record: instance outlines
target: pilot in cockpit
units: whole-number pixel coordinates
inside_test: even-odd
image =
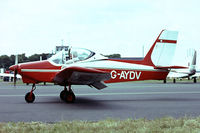
[[[67,63],[66,61],[67,64],[73,63],[79,61],[78,55],[77,51],[72,51],[71,48],[68,50],[68,58],[66,59]]]
[[[59,52],[50,58],[48,60],[52,62],[52,63],[59,64],[69,64],[74,63],[79,61],[83,61],[88,59],[95,55],[95,53],[89,50],[81,48],[69,48],[69,50],[67,51],[63,50]]]
[[[72,55],[70,56],[72,56],[72,60],[75,62],[79,61],[78,55],[77,51],[72,51]]]

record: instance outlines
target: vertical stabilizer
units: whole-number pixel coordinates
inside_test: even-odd
[[[176,45],[177,41],[178,33],[179,32],[175,31],[162,30],[161,32],[155,41],[151,48],[147,54],[144,59],[145,64],[147,65],[165,67],[171,66],[171,63],[175,53]]]

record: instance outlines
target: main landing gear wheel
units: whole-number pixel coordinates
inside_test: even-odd
[[[60,99],[64,101],[64,96],[66,92],[64,89],[63,91],[61,91],[60,95]]]
[[[72,90],[71,91],[71,86],[70,84],[68,90],[65,85],[65,87],[63,91],[61,91],[60,96],[60,98],[61,100],[66,102],[67,103],[74,103],[75,101],[75,96]]]
[[[34,93],[29,92],[25,95],[25,99],[27,103],[33,103],[35,99],[35,97]]]
[[[63,90],[62,92],[61,90],[60,97],[61,100],[66,102],[67,103],[74,103],[75,101],[75,96],[73,92],[71,90],[71,92]]]
[[[65,93],[64,97],[64,101],[67,103],[74,103],[75,101],[75,96],[73,92],[68,92],[66,93]]]

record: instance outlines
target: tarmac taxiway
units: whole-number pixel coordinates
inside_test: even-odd
[[[72,86],[74,92],[76,96],[76,102],[72,104],[67,104],[60,100],[59,95],[63,88],[62,86],[48,85],[44,86],[39,84],[34,92],[36,96],[36,99],[34,103],[26,103],[24,99],[24,95],[31,90],[31,86],[21,85],[17,85],[15,88],[12,84],[0,82],[0,122],[5,122],[12,121],[16,122],[21,121],[31,121],[54,122],[68,120],[80,120],[95,121],[109,118],[118,119],[137,118],[141,118],[154,119],[159,117],[170,116],[177,118],[187,116],[192,117],[196,117],[200,115],[200,83],[192,84],[194,83],[185,83],[183,82],[174,84],[172,83],[162,84],[164,83],[141,83],[134,82],[124,83],[108,84],[107,83],[108,87],[102,90],[97,90],[88,86]]]

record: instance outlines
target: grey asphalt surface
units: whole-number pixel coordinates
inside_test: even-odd
[[[108,84],[107,83],[108,87],[102,90],[97,90],[88,86],[72,86],[73,90],[76,95],[76,102],[73,104],[67,104],[60,100],[59,95],[63,88],[62,86],[46,85],[47,86],[39,85],[35,91],[36,99],[34,103],[29,104],[24,101],[24,96],[27,92],[31,90],[31,85],[28,86],[24,85],[17,85],[15,88],[12,84],[4,83],[0,82],[0,122],[15,121],[13,122],[23,121],[27,122],[31,121],[54,122],[68,120],[81,120],[94,121],[101,120],[109,118],[117,119],[121,119],[134,118],[132,119],[142,118],[153,119],[166,116],[172,116],[176,118],[187,116],[191,117],[195,117],[200,115],[200,83],[195,84],[191,83],[185,83],[183,82],[175,84],[171,83],[164,84],[160,83],[140,83],[132,82],[126,83]]]

